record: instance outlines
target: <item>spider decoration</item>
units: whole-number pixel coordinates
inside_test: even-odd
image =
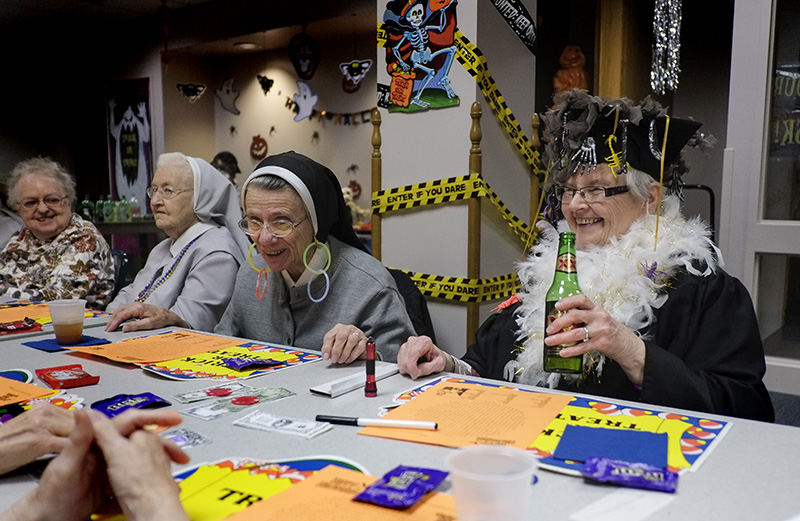
[[[352,164],[346,169],[346,173],[350,175],[356,175],[359,170],[359,166],[356,164]]]
[[[238,133],[236,126],[232,125],[231,125],[229,129],[229,132],[232,137],[237,135]]]
[[[274,84],[274,80],[262,75],[257,74],[257,79],[263,91],[265,96],[266,96]]]
[[[316,144],[318,144],[320,140],[320,135],[318,131],[314,131],[311,137],[311,143]]]
[[[271,126],[268,134],[270,137],[274,135],[276,132],[276,128],[273,124],[273,126]]]

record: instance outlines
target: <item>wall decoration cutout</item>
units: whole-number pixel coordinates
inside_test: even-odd
[[[255,135],[257,136],[253,136],[250,148],[250,154],[253,159],[258,160],[264,159],[267,155],[268,149],[268,145],[266,139],[259,135]]]
[[[319,144],[320,139],[320,135],[318,131],[314,131],[312,134],[311,139],[311,143],[314,144]]]
[[[262,75],[257,74],[257,78],[260,85],[263,91],[265,96],[266,96],[274,84],[274,80]]]
[[[359,112],[351,113],[337,113],[325,110],[318,110],[314,109],[307,117],[311,120],[315,119],[320,122],[330,121],[337,125],[356,125],[369,123],[371,120],[371,109],[367,109]],[[298,104],[287,96],[285,104],[285,107],[295,113],[299,114],[300,109]],[[298,121],[297,116],[295,116],[295,120]]]
[[[179,83],[175,85],[179,92],[192,103],[198,100],[206,90],[207,86],[203,84],[185,83]]]
[[[315,39],[303,32],[295,35],[290,40],[288,48],[288,52],[290,60],[294,67],[297,74],[301,79],[308,80],[312,78],[320,61],[320,49],[319,45]]]
[[[147,198],[145,192],[151,181],[153,172],[150,115],[149,114],[149,78],[143,78],[112,82],[107,90],[108,122],[108,149],[111,195],[116,199],[121,199],[124,195],[129,201],[136,200],[142,214],[146,213]]]
[[[270,128],[268,135],[271,137],[276,133],[276,128],[273,124]]]
[[[353,163],[346,170],[346,174],[355,176],[359,170],[359,166],[357,164]]]
[[[449,72],[457,50],[453,40],[456,29],[456,0],[432,0],[429,5],[427,0],[392,0],[387,3],[384,19],[387,40],[386,47],[387,70],[392,77],[390,88],[391,100],[390,112],[411,112],[459,105],[460,100],[450,85]]]
[[[352,192],[353,199],[355,200],[359,199],[362,192],[362,188],[360,184],[357,180],[351,179],[348,184],[348,186]],[[347,170],[349,171],[351,167],[355,167],[356,172],[358,170],[358,166],[354,164]]]
[[[223,109],[235,115],[239,115],[240,112],[236,106],[236,101],[239,96],[240,91],[233,88],[234,79],[229,77],[220,88],[216,90],[216,96],[220,103]]]
[[[305,83],[301,81],[297,81],[298,88],[299,92],[293,95],[294,101],[298,109],[298,111],[294,118],[295,121],[300,121],[311,116],[318,99],[318,96],[312,92],[309,86]]]
[[[361,82],[371,68],[373,62],[370,58],[363,60],[353,60],[349,62],[344,62],[339,64],[339,68],[344,76],[342,87],[345,92],[352,93],[358,90]]]
[[[238,133],[236,126],[232,125],[229,127],[229,131],[232,138],[233,137],[237,135]]]

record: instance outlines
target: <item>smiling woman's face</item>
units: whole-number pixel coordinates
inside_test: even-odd
[[[597,202],[587,203],[581,195],[576,193],[568,203],[562,204],[562,212],[571,229],[576,235],[576,247],[581,248],[606,245],[611,237],[617,237],[625,233],[634,221],[646,213],[646,203],[638,199],[629,191],[604,198]],[[619,175],[615,178],[609,166],[603,162],[593,171],[584,175],[574,174],[566,181],[565,186],[579,189],[591,186],[601,186],[607,188],[626,185],[626,175]]]
[[[277,219],[285,219],[294,223],[300,223],[285,237],[275,237],[268,229],[263,229],[256,235],[252,236],[258,250],[271,270],[276,272],[286,270],[293,279],[297,280],[305,269],[303,258],[304,249],[314,240],[313,226],[301,199],[294,189],[265,190],[252,186],[247,189],[245,200],[245,216],[249,219],[254,219],[263,223],[268,223]],[[310,251],[308,255],[309,261],[313,253]]]
[[[59,181],[46,175],[33,172],[20,179],[17,186],[17,195],[20,214],[26,227],[40,240],[48,240],[57,236],[68,226],[71,216],[71,210],[64,188]],[[34,201],[38,202],[32,208],[26,208],[26,203],[30,204]],[[56,204],[46,204],[47,199],[55,202],[56,198],[60,201]]]

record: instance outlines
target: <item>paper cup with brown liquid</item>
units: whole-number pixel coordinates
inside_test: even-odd
[[[74,345],[81,342],[82,336],[86,301],[83,299],[65,299],[48,302],[51,317],[57,342],[62,345]]]

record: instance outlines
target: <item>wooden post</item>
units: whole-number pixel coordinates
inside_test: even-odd
[[[380,132],[381,118],[379,110],[375,107],[371,112],[371,116],[373,127],[371,142],[373,147],[371,161],[371,189],[373,193],[382,190],[382,158],[380,148],[381,148],[382,140]],[[376,213],[372,213],[371,218],[372,230],[371,234],[372,240],[372,253],[375,258],[381,261],[382,251],[381,215]]]
[[[468,254],[467,277],[471,279],[480,278],[481,230],[481,201],[479,197],[468,200]],[[482,114],[480,102],[475,101],[471,107],[470,114],[472,122],[469,135],[471,143],[469,158],[469,173],[482,173],[482,155],[480,145],[482,135],[480,120]],[[479,302],[469,302],[467,306],[467,345],[474,343],[476,334],[479,324]]]
[[[532,230],[538,217],[536,214],[539,203],[540,195],[540,185],[538,176],[531,170],[530,183],[530,208],[529,206],[530,219],[529,223]],[[532,118],[531,124],[532,128],[531,142],[533,149],[539,149],[541,154],[541,143],[539,137],[539,130],[540,122],[538,114],[534,112]]]

